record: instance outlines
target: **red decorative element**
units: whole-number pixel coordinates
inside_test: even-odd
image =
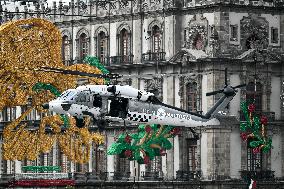
[[[255,111],[255,105],[254,104],[250,104],[248,107],[249,112],[251,113]]]
[[[259,147],[255,147],[257,148],[253,148],[253,153],[255,154],[260,153],[260,149],[262,148]]]
[[[130,150],[126,150],[124,153],[125,156],[127,157],[131,157],[132,155],[132,151]]]
[[[150,133],[152,129],[151,126],[148,125],[145,127],[145,131],[148,133]]]
[[[261,124],[266,125],[267,125],[268,122],[268,118],[265,116],[261,116]]]
[[[145,156],[143,160],[144,160],[144,164],[149,164],[150,163],[150,159],[149,156]]]
[[[176,127],[174,128],[173,128],[171,132],[170,133],[170,134],[175,135],[179,134],[179,133],[181,129]]]
[[[43,187],[54,186],[75,186],[75,182],[74,180],[66,179],[58,179],[54,180],[50,179],[44,180],[45,179],[40,179],[38,180],[20,180],[14,181],[10,184],[13,186],[24,186],[22,187],[31,186]]]
[[[131,136],[127,134],[124,140],[125,140],[126,143],[131,143],[132,138],[131,137]]]
[[[246,141],[248,137],[248,134],[246,133],[241,133],[240,135],[243,141]]]
[[[167,153],[166,152],[165,149],[160,149],[160,155],[163,156]]]

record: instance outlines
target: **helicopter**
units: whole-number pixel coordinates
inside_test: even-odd
[[[153,93],[140,90],[128,85],[88,85],[80,86],[75,89],[69,89],[64,92],[57,98],[47,103],[43,104],[43,108],[61,114],[72,116],[75,118],[77,127],[83,127],[85,123],[83,118],[90,116],[95,124],[100,128],[104,128],[112,121],[124,121],[132,123],[168,125],[190,127],[190,128],[199,126],[218,125],[220,124],[216,116],[221,111],[226,107],[237,93],[237,88],[244,87],[244,84],[233,87],[227,84],[227,69],[225,69],[225,85],[223,89],[216,91],[207,93],[206,96],[214,95],[221,92],[223,95],[208,112],[204,115],[188,111],[163,103],[157,99]],[[113,78],[119,78],[116,74]],[[106,77],[101,75],[100,75],[100,77]]]

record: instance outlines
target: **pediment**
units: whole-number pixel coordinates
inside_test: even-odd
[[[207,58],[208,57],[208,53],[207,55],[203,50],[199,50],[183,48],[175,54],[170,60],[170,62],[178,62],[191,61],[195,61],[199,59]]]
[[[283,55],[282,56],[280,51],[264,50],[249,49],[249,50],[243,52],[243,53],[236,57],[236,59],[239,59],[243,61],[241,62],[254,62],[255,60],[258,62],[276,63],[279,63],[284,60],[284,56]]]

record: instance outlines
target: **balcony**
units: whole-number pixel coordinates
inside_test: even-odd
[[[133,64],[133,59],[134,55],[127,55],[123,56],[113,56],[105,59],[104,64],[104,65],[111,66],[120,65]]]
[[[251,178],[257,180],[274,180],[274,172],[276,171],[266,170],[260,170],[252,171],[242,170],[244,171],[240,171],[241,175],[242,180],[243,179],[246,179]]]
[[[201,177],[201,173],[200,169],[199,171],[189,171],[180,170],[176,171],[176,180],[182,181],[186,181],[194,179],[200,179]]]
[[[144,171],[146,172],[142,172],[142,176],[144,179],[144,181],[156,181],[163,180],[163,173],[159,171]]]
[[[260,117],[261,115],[262,117],[262,115],[267,117],[268,118],[268,122],[272,122],[275,121],[275,112],[268,112],[256,111],[255,114],[256,115]],[[241,110],[240,112],[240,121],[246,121],[245,118],[244,114]]]
[[[143,54],[142,55],[142,61],[143,63],[148,62],[154,62],[161,61],[165,61],[165,54],[167,53],[163,52],[148,52]]]

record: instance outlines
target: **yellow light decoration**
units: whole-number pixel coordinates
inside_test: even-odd
[[[61,35],[59,30],[50,22],[46,20],[35,18],[9,22],[0,26],[0,111],[5,107],[12,107],[26,105],[29,97],[33,98],[32,99],[31,107],[27,110],[18,118],[5,127],[3,133],[4,140],[3,147],[3,158],[7,160],[21,160],[25,159],[34,160],[38,157],[40,153],[46,153],[50,151],[55,142],[58,142],[63,153],[73,162],[84,163],[88,162],[90,155],[90,150],[92,142],[99,144],[104,143],[104,137],[98,133],[90,133],[87,127],[90,121],[86,120],[85,128],[77,128],[75,124],[75,120],[70,118],[70,125],[64,133],[60,132],[63,122],[58,115],[48,117],[44,117],[41,121],[39,129],[35,131],[28,130],[25,125],[20,122],[34,109],[40,111],[44,111],[41,107],[42,104],[56,98],[50,91],[33,91],[32,89],[35,84],[40,82],[52,85],[62,92],[70,88],[75,88],[78,77],[49,72],[37,71],[41,67],[48,67],[82,71],[89,73],[100,73],[100,70],[92,66],[85,64],[79,64],[68,67],[64,65],[61,60]],[[89,82],[95,84],[102,84],[104,79],[90,78]],[[52,129],[52,133],[45,133],[45,126],[50,126]]]

